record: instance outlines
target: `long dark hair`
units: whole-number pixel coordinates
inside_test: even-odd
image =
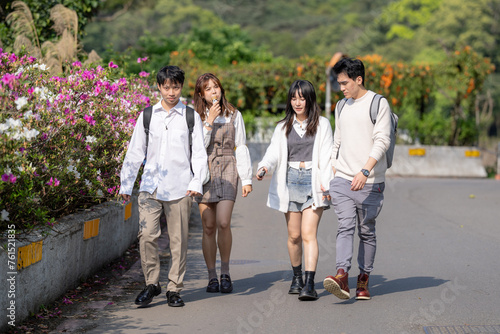
[[[282,128],[286,129],[286,134],[287,138],[292,129],[295,112],[292,106],[291,101],[298,91],[299,96],[304,98],[306,102],[306,113],[307,119],[306,136],[315,136],[319,122],[319,118],[321,111],[316,99],[316,95],[313,84],[306,80],[297,80],[291,84],[289,91],[286,106],[286,114],[284,119],[280,121],[284,123]]]
[[[199,114],[202,120],[205,120],[206,115],[205,111],[212,105],[212,101],[206,101],[204,96],[204,92],[210,80],[212,80],[218,85],[221,90],[221,97],[219,102],[221,106],[221,115],[227,117],[231,113],[233,113],[236,109],[232,104],[228,102],[225,96],[225,91],[220,81],[214,74],[210,73],[205,73],[200,76],[197,80],[194,93],[194,105],[195,109]]]

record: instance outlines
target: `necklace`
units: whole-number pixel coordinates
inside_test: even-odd
[[[168,125],[170,125],[170,124],[174,118],[176,114],[175,113],[171,114],[172,116],[170,117],[169,118],[170,114],[169,112],[165,118],[164,123],[165,121],[165,129],[168,130]]]

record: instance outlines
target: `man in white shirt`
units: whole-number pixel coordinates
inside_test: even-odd
[[[370,106],[375,94],[364,87],[365,72],[363,63],[359,60],[346,58],[339,61],[333,68],[346,101],[340,114],[338,102],[335,112],[334,148],[332,154],[332,165],[335,176],[330,185],[330,197],[339,222],[336,243],[336,276],[328,276],[324,281],[325,289],[341,299],[349,299],[348,275],[353,254],[354,233],[357,225],[359,238],[358,265],[360,272],[357,283],[356,299],[366,300],[371,298],[368,288],[369,275],[373,269],[376,247],[375,222],[383,204],[387,164],[385,154],[390,145],[391,115],[389,104],[385,98],[381,99],[375,124],[370,118]]]
[[[186,119],[186,107],[180,100],[184,79],[184,72],[178,66],[165,66],[157,73],[157,84],[162,100],[153,106],[149,130],[149,139],[147,140],[143,122],[144,112],[139,115],[122,168],[120,193],[125,201],[129,201],[138,172],[146,157],[138,196],[139,214],[139,243],[142,267],[147,287],[137,296],[135,303],[141,307],[148,305],[162,291],[159,283],[160,271],[160,261],[158,253],[158,239],[161,234],[160,221],[161,212],[165,212],[170,240],[171,264],[168,276],[167,297],[169,306],[185,306],[179,294],[182,289],[186,267],[188,232],[188,226],[193,196],[201,196],[203,180],[206,174],[207,159],[202,130],[202,122],[198,114],[194,111],[194,126],[192,134],[192,149],[189,144],[189,131]]]

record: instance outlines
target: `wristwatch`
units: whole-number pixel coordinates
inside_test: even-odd
[[[371,172],[365,169],[363,169],[361,170],[362,174],[366,177],[369,177],[370,173]]]
[[[212,128],[212,125],[206,121],[204,121],[204,125],[207,127]]]

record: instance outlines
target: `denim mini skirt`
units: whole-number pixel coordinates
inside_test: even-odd
[[[312,169],[308,169],[302,168],[296,169],[288,166],[287,177],[287,185],[289,193],[289,202],[288,211],[295,212],[301,212],[306,209],[312,206],[314,202],[312,195]]]

